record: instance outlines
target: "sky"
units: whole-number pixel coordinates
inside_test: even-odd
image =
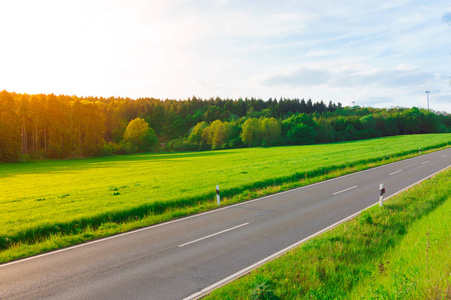
[[[451,4],[449,0],[420,1],[396,0],[392,1],[354,0],[327,1],[323,0],[307,1],[197,0],[39,0],[0,0],[0,90],[27,94],[47,93],[84,96],[174,99],[183,100],[195,96],[205,99],[216,97],[235,99],[249,97],[260,98],[264,100],[286,98],[310,99],[314,102],[340,102],[345,106],[357,105],[368,107],[412,107],[427,108],[427,89],[432,110],[451,112]]]

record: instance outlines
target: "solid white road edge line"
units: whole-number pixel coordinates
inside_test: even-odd
[[[206,239],[223,233],[236,229],[249,224],[250,223],[245,223],[240,225],[221,231],[207,236],[185,243],[178,246],[179,247],[183,247],[190,244]]]
[[[333,193],[333,195],[341,194],[340,193],[351,190],[358,187],[359,186],[354,186],[349,188]]]
[[[303,243],[314,237],[323,233],[337,226],[358,216],[362,212],[380,203],[379,201],[331,225],[326,228],[319,231],[302,240],[283,249],[273,254],[246,268],[239,271],[232,275],[205,288],[200,291],[189,296],[182,300],[188,300],[199,299],[204,296],[211,292],[215,289],[220,287],[249,273],[253,270],[274,259],[297,247]],[[392,194],[384,199],[386,200],[416,185],[427,179],[428,179],[445,170],[451,167],[450,165],[436,172],[393,194]]]
[[[256,201],[260,201],[268,198],[278,196],[287,193],[294,192],[298,190],[307,188],[313,186],[326,183],[362,173],[381,168],[404,162],[409,160],[418,159],[421,157],[419,156],[413,157],[391,163],[363,170],[358,172],[352,173],[338,177],[333,178],[308,185],[270,195],[224,207],[208,211],[194,215],[154,225],[149,226],[123,233],[118,234],[111,236],[73,246],[70,246],[66,248],[52,251],[50,252],[14,261],[8,263],[0,264],[0,268],[19,263],[35,259],[62,252],[67,251],[81,247],[87,246],[101,242],[144,231],[153,229],[158,227],[163,226],[197,217],[227,209],[242,205],[248,204]],[[422,156],[423,159],[425,156],[434,154],[436,152],[431,152]],[[447,148],[439,151],[444,151],[451,148]]]
[[[396,174],[400,172],[402,172],[402,170],[399,170],[395,172],[389,174],[389,176]]]
[[[326,228],[315,233],[304,239],[281,250],[264,259],[259,261],[248,267],[239,271],[232,275],[194,294],[183,299],[183,300],[187,300],[198,299],[197,297],[203,296],[217,288],[238,278],[243,276],[267,262],[268,262],[278,257],[295,248],[301,244],[316,236],[321,234],[337,226],[342,223],[347,221],[359,215],[361,211],[360,211]],[[374,205],[374,204],[366,208],[366,209]]]

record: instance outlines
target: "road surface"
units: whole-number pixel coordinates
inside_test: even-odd
[[[283,250],[378,202],[379,196],[379,184],[383,183],[388,197],[451,165],[451,148],[318,183],[189,217],[40,255],[0,265],[0,299],[188,299],[192,299],[220,283],[242,273]]]

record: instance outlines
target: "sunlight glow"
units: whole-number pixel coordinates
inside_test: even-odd
[[[47,0],[41,1],[20,0],[0,2],[0,11],[4,12],[0,21],[4,43],[0,50],[0,89],[30,94],[48,93],[90,96],[154,97],[164,99],[185,99],[194,95],[205,98],[220,96],[224,98],[255,97],[266,100],[270,97],[284,97],[311,98],[315,101],[340,101],[348,106],[356,97],[361,105],[392,106],[426,106],[426,99],[421,91],[429,89],[435,92],[431,100],[434,109],[451,111],[449,80],[451,60],[449,46],[451,41],[448,3],[444,0],[437,1],[434,6],[406,1],[399,1],[383,7],[377,1],[350,1],[346,5],[321,1],[315,4],[269,1],[258,4],[236,1],[205,2],[193,0],[182,1],[144,0],[129,1]],[[351,74],[351,81],[346,81],[347,73],[338,73],[340,69],[355,69],[358,65],[367,68]],[[319,70],[306,80],[301,73],[312,68]],[[374,69],[378,69],[373,78],[357,75]],[[401,81],[387,82],[387,78],[406,79]],[[270,81],[278,75],[279,81]],[[338,87],[337,82],[347,82]],[[398,66],[410,66],[406,70]],[[285,74],[283,83],[280,74]]]

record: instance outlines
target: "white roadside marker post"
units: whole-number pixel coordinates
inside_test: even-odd
[[[380,184],[380,189],[379,202],[379,206],[382,207],[383,205],[383,196],[385,193],[385,189],[383,184]]]
[[[419,148],[419,153],[421,156],[421,148]]]
[[[217,205],[220,206],[220,198],[219,189],[219,185],[216,185],[216,189],[217,201]]]

